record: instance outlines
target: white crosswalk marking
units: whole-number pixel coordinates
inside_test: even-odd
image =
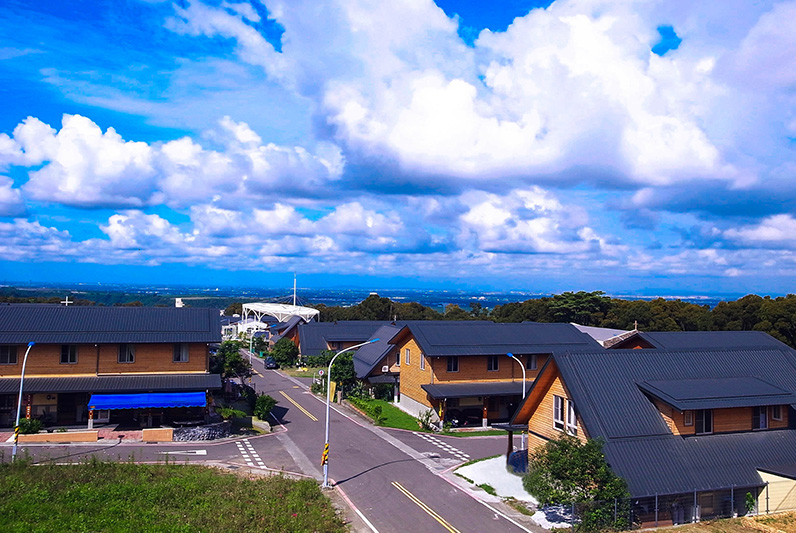
[[[248,466],[253,467],[257,466],[263,468],[267,467],[248,439],[236,443],[241,454]]]
[[[457,448],[441,440],[434,436],[423,433],[413,432],[413,434],[423,439],[429,443],[450,454],[462,461],[467,461],[470,457],[470,456]]]

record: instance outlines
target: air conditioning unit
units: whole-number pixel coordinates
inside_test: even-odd
[[[388,373],[390,371],[390,367],[387,365],[386,365],[382,367],[382,373]]]

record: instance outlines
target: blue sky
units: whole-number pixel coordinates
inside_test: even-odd
[[[0,13],[0,281],[80,281],[288,286],[294,271],[305,286],[480,288],[529,291],[600,290],[626,294],[655,290],[688,293],[790,293],[796,259],[796,36],[782,20],[796,20],[796,2],[727,2],[558,0],[489,2],[427,1],[135,1],[11,2]]]

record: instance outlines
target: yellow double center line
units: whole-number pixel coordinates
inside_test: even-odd
[[[289,402],[295,406],[313,421],[318,421],[318,419],[289,396],[283,391],[279,391],[281,395],[283,395]]]
[[[392,484],[395,487],[439,523],[451,533],[461,533],[456,528],[449,523],[419,499],[411,493],[398,482],[393,481]]]

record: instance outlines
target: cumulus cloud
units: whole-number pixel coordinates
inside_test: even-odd
[[[27,211],[20,189],[13,187],[13,180],[8,177],[0,175],[0,217],[15,217],[23,215]]]
[[[729,229],[724,232],[725,237],[742,245],[754,248],[764,248],[796,250],[796,219],[791,215],[782,214],[765,218],[759,224]]]
[[[79,207],[142,207],[164,204],[178,208],[214,198],[235,204],[256,202],[272,195],[278,190],[293,197],[329,194],[327,185],[338,178],[344,166],[344,160],[338,148],[328,143],[319,145],[318,156],[299,146],[289,147],[266,143],[246,124],[224,117],[216,130],[207,137],[221,146],[220,150],[209,149],[187,137],[164,143],[148,143],[124,140],[112,127],[104,131],[88,118],[78,115],[64,115],[60,132],[32,116],[17,126],[11,136],[0,134],[0,167],[42,165],[41,169],[29,171],[29,179],[23,188],[26,195],[35,200]]]

